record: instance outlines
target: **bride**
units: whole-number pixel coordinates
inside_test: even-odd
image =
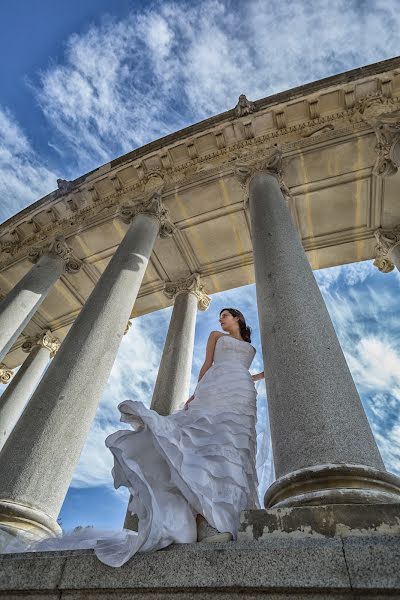
[[[36,551],[91,547],[102,562],[110,566],[119,567],[137,552],[155,551],[166,547],[173,543],[220,542],[236,539],[241,510],[259,508],[256,462],[256,391],[254,382],[264,378],[264,372],[251,376],[249,369],[257,351],[251,344],[250,330],[243,315],[238,309],[224,308],[220,313],[220,325],[224,333],[212,330],[207,341],[205,361],[200,371],[195,391],[182,408],[165,417],[148,408],[140,401],[126,400],[119,404],[122,422],[128,423],[133,429],[117,431],[106,438],[105,443],[114,456],[113,478],[115,488],[126,486],[132,495],[127,509],[138,517],[138,532],[127,529],[96,535],[96,530],[89,534],[85,529],[80,531],[81,540],[72,534],[68,547],[68,535],[35,543],[23,550]]]

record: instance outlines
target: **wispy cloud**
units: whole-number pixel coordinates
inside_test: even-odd
[[[37,88],[37,100],[56,134],[52,143],[67,145],[80,168],[91,168],[119,154],[181,127],[234,106],[241,92],[255,99],[310,81],[395,55],[398,51],[398,32],[400,28],[400,15],[395,0],[365,2],[361,4],[355,0],[295,2],[288,0],[279,3],[256,0],[240,3],[227,0],[207,0],[196,4],[185,2],[157,2],[139,13],[133,13],[123,20],[108,19],[90,27],[84,34],[71,36],[67,43],[63,61],[42,72]]]
[[[0,191],[1,195],[0,210],[0,223],[56,187],[56,177],[38,158],[29,140],[9,110],[0,107]]]

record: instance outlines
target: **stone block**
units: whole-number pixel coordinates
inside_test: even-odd
[[[400,536],[380,538],[373,536],[360,538],[358,537],[348,537],[343,540],[344,551],[352,588],[356,590],[360,590],[382,589],[392,593],[396,590],[400,595]]]

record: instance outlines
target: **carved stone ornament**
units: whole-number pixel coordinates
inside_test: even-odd
[[[21,348],[24,352],[29,353],[36,346],[40,346],[46,348],[50,353],[50,357],[53,358],[58,350],[61,344],[60,340],[52,335],[51,330],[45,330],[38,334],[34,337],[29,338],[24,341]]]
[[[244,198],[244,209],[248,209],[249,197],[249,183],[251,178],[256,172],[261,171],[267,172],[276,177],[286,201],[291,197],[290,191],[283,179],[282,170],[282,148],[278,144],[270,155],[259,160],[248,163],[237,163],[235,167],[235,173],[243,190]]]
[[[71,248],[68,247],[63,237],[58,235],[52,242],[46,246],[40,247],[33,247],[30,249],[28,257],[31,262],[36,263],[45,252],[51,256],[60,256],[64,261],[64,271],[70,273],[77,273],[80,269],[82,265],[82,261],[75,257]]]
[[[377,153],[377,158],[373,170],[373,174],[384,177],[391,176],[395,174],[400,166],[400,110],[394,99],[386,97],[381,93],[376,93],[360,100],[356,106],[356,110],[353,120],[359,118],[370,124],[376,134],[377,142],[375,149]]]
[[[181,293],[192,293],[198,298],[198,309],[202,311],[207,310],[211,302],[211,298],[204,292],[204,285],[200,282],[201,277],[199,273],[192,273],[189,277],[180,279],[174,282],[167,281],[164,285],[164,294],[170,299],[175,300],[176,296]]]
[[[62,179],[57,179],[57,183],[58,189],[62,191],[63,192],[69,192],[74,187],[74,183],[71,181],[66,180]]]
[[[8,368],[4,363],[0,363],[0,382],[4,384],[8,384],[12,378],[13,374],[13,370]]]
[[[158,220],[160,225],[159,234],[161,238],[166,238],[171,236],[177,228],[174,225],[168,218],[168,209],[163,205],[161,193],[158,191],[154,193],[147,199],[136,204],[123,204],[120,209],[120,217],[124,223],[130,224],[134,217],[138,214],[143,213],[155,216]]]
[[[239,96],[238,102],[234,109],[237,117],[240,117],[255,112],[257,109],[254,103],[248,100],[244,94],[243,94]]]
[[[376,251],[376,258],[373,264],[383,273],[388,273],[394,269],[394,265],[391,260],[390,255],[394,248],[400,244],[400,224],[390,230],[387,230],[380,228],[374,232],[377,242],[375,249]]]

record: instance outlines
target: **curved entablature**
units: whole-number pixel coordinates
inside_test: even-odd
[[[166,283],[199,273],[208,295],[254,282],[252,239],[247,203],[247,182],[253,171],[274,163],[294,223],[312,267],[321,268],[377,257],[381,270],[390,270],[390,260],[377,256],[377,230],[395,228],[400,222],[398,200],[400,152],[400,57],[348,72],[252,102],[241,96],[235,108],[137,149],[71,182],[58,179],[59,188],[0,225],[0,297],[6,295],[32,266],[29,256],[59,238],[63,239],[81,268],[74,273],[64,272],[7,356],[6,365],[12,368],[23,360],[22,346],[25,339],[49,328],[60,340],[64,338],[129,227],[121,218],[121,208],[127,203],[131,206],[141,202],[155,192],[161,194],[174,235],[157,238],[132,314],[133,317],[169,306],[172,302],[164,291]]]

